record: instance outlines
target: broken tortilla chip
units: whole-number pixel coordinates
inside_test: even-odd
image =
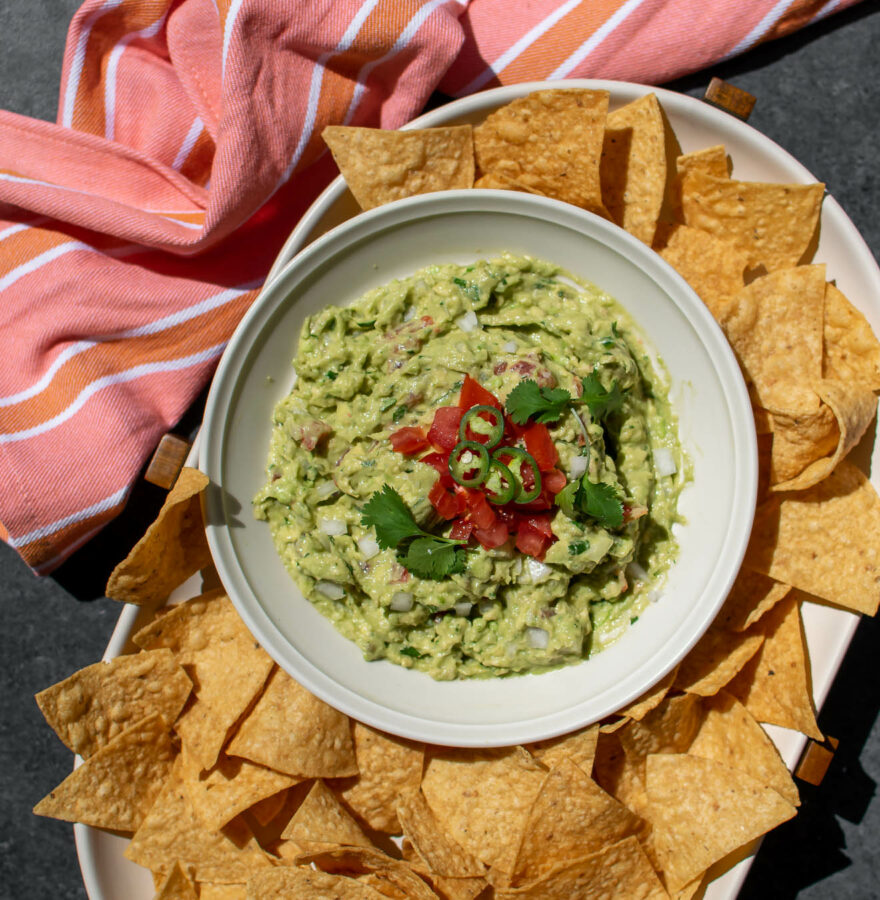
[[[682,176],[681,198],[684,222],[731,241],[747,254],[751,268],[763,267],[767,272],[795,266],[804,261],[816,233],[825,186],[821,184],[782,184],[738,181],[709,175],[697,168],[693,168]]]
[[[196,885],[178,862],[169,872],[159,887],[154,900],[200,900],[196,889]]]
[[[170,771],[174,755],[167,724],[157,712],[130,726],[92,755],[34,808],[36,814],[113,830],[134,831],[138,828],[161,790]]]
[[[397,131],[369,128],[330,125],[323,130],[322,136],[349,188],[362,209],[367,210],[409,196],[459,188],[472,188],[474,183],[474,162],[472,128],[468,125]]]
[[[105,594],[112,599],[138,605],[158,603],[165,600],[175,588],[196,572],[210,564],[211,557],[206,538],[201,508],[201,495],[208,484],[208,477],[196,469],[184,467],[156,518],[125,560],[115,567],[108,581]]]
[[[741,632],[734,632],[711,626],[681,662],[674,687],[692,694],[703,696],[711,696],[731,681],[760,648],[762,639],[760,635]]]
[[[132,724],[153,713],[159,713],[167,723],[174,724],[192,689],[192,682],[168,648],[117,657],[110,662],[101,662],[85,667],[62,681],[38,693],[35,698],[46,720],[66,746],[86,759]]]
[[[729,692],[740,700],[756,720],[796,730],[819,741],[825,740],[816,721],[812,697],[808,658],[801,618],[798,591],[793,591],[752,628],[764,636],[762,646],[755,658],[729,686]]]
[[[567,202],[608,218],[601,196],[600,163],[608,101],[608,92],[582,89],[556,89],[535,92],[516,100],[492,113],[474,129],[474,145],[477,166],[481,174],[495,174],[508,177],[548,196]]]
[[[880,343],[865,317],[832,282],[826,285],[824,332],[823,374],[826,379],[836,380],[848,384],[858,384],[872,391],[880,390]]]
[[[602,198],[612,220],[650,247],[653,240],[664,199],[667,176],[665,129],[661,110],[655,94],[650,93],[609,113],[606,120],[600,169]]]
[[[874,616],[880,604],[880,498],[868,479],[856,466],[844,459],[827,478],[808,490],[775,495],[759,505],[746,558],[749,567],[825,600],[829,603]]]
[[[719,613],[713,623],[714,627],[735,631],[744,631],[791,591],[791,586],[775,581],[767,576],[744,567],[740,571]]]

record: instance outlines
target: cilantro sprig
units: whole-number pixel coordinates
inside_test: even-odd
[[[595,371],[582,379],[583,393],[580,398],[574,399],[567,389],[542,387],[531,379],[524,380],[511,391],[505,403],[506,412],[516,424],[524,425],[530,420],[538,423],[557,422],[567,409],[579,404],[586,404],[594,420],[603,420],[621,408],[625,394],[616,380],[612,381],[609,389],[605,389]]]
[[[574,519],[584,515],[591,517],[604,527],[613,529],[623,525],[623,504],[614,486],[604,482],[593,483],[586,472],[581,478],[568,484],[555,498],[555,502],[567,516]]]
[[[423,579],[440,580],[449,575],[464,572],[466,558],[462,541],[435,535],[425,531],[417,524],[399,493],[386,483],[381,490],[375,492],[362,509],[362,524],[366,527],[375,527],[377,544],[383,549],[396,549],[398,560],[414,575]]]

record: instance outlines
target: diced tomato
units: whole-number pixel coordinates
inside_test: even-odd
[[[541,472],[548,472],[555,466],[559,459],[558,452],[548,429],[543,423],[535,423],[525,430],[523,436],[527,450],[535,459]]]
[[[471,514],[471,518],[477,529],[489,529],[493,527],[498,520],[495,513],[484,494],[478,491],[468,491],[466,495],[467,504]]]
[[[390,435],[390,440],[393,450],[407,455],[411,455],[422,451],[428,448],[429,444],[422,427],[407,426],[400,429]]]
[[[555,467],[542,475],[542,484],[552,494],[557,494],[567,485],[567,479],[565,473]]]
[[[554,507],[553,496],[546,487],[542,487],[542,490],[536,499],[527,503],[517,504],[520,509],[526,511],[533,511],[550,510]]]
[[[465,410],[459,407],[442,406],[438,408],[435,412],[431,427],[428,432],[427,439],[434,448],[441,451],[451,451],[459,441],[459,426]]]
[[[554,537],[551,524],[552,517],[550,513],[532,513],[522,518],[521,527],[524,525],[528,531],[530,529],[536,531],[546,538],[551,539]]]
[[[432,487],[429,493],[428,498],[436,511],[442,517],[447,520],[455,518],[459,513],[459,506],[455,496],[451,493],[443,486],[442,482],[438,479]]]
[[[461,390],[458,404],[461,409],[467,410],[476,405],[486,405],[493,406],[502,411],[503,407],[499,400],[490,392],[484,388],[474,379],[470,375],[466,375]]]
[[[519,517],[515,509],[513,509],[509,503],[501,506],[496,506],[494,511],[498,519],[506,523],[511,532],[516,532]]]
[[[457,540],[468,540],[473,533],[475,529],[473,522],[468,519],[458,518],[454,523],[450,532],[450,538]]]
[[[474,535],[481,545],[486,549],[491,549],[500,546],[506,542],[509,537],[509,533],[507,525],[501,521],[496,521],[494,525],[486,529],[480,528],[475,528]]]
[[[538,559],[542,559],[551,541],[545,534],[531,523],[530,518],[521,521],[516,538],[516,547],[523,553]]]

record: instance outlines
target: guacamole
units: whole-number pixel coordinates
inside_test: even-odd
[[[371,291],[348,307],[329,306],[304,322],[294,363],[296,378],[292,392],[275,407],[266,483],[254,501],[255,516],[268,522],[279,555],[304,594],[370,660],[385,659],[443,680],[542,671],[588,658],[618,638],[658,594],[657,586],[678,551],[673,533],[679,492],[688,472],[664,376],[651,360],[635,325],[615,299],[544,261],[507,254],[470,265],[435,265]]]

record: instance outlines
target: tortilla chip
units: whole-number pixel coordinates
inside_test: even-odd
[[[526,185],[514,179],[498,173],[486,173],[476,180],[473,186],[478,189],[489,189],[512,190],[534,194],[534,195],[545,196],[542,192]]]
[[[219,830],[239,814],[261,800],[273,796],[296,783],[296,779],[241,759],[221,755],[213,769],[204,773],[199,762],[190,758],[185,747],[181,774],[192,808],[208,830]]]
[[[599,726],[595,724],[558,737],[546,739],[526,745],[526,750],[546,767],[552,769],[564,759],[570,759],[587,775],[591,775],[599,732]]]
[[[201,494],[208,484],[208,478],[196,469],[184,467],[181,471],[176,483],[168,495],[156,519],[125,560],[115,567],[110,576],[106,589],[106,595],[115,600],[140,605],[158,603],[166,599],[175,588],[196,572],[212,562],[205,534],[201,506]]]
[[[816,722],[812,698],[808,659],[800,613],[798,592],[792,592],[752,628],[761,632],[765,636],[761,649],[754,660],[729,687],[730,693],[742,702],[748,711],[759,721],[794,729],[820,741],[825,739]]]
[[[644,817],[644,812],[647,806],[644,781],[644,757],[627,754],[622,745],[619,734],[600,735],[594,767],[594,779],[605,791],[613,796],[635,813]]]
[[[513,884],[535,881],[572,858],[593,853],[639,831],[642,821],[595,782],[570,760],[564,759],[546,777],[528,815],[514,865]]]
[[[700,696],[711,696],[731,681],[736,675],[758,651],[763,639],[761,635],[728,631],[711,626],[700,640],[680,664],[675,684],[676,689]]]
[[[399,833],[400,828],[395,809],[398,797],[405,792],[418,789],[421,779],[424,757],[424,745],[389,735],[355,721],[353,725],[353,739],[359,775],[357,781],[340,789],[339,794],[345,802],[370,828],[391,834]]]
[[[723,306],[718,315],[719,322],[735,351],[758,404],[764,408],[806,411],[818,409],[819,400],[812,387],[821,377],[822,327],[824,310],[825,270],[823,264],[777,271],[756,280]]]
[[[125,730],[92,755],[34,808],[34,814],[120,831],[136,831],[159,794],[171,768],[174,755],[167,724],[158,713],[153,713]]]
[[[825,188],[824,184],[781,184],[738,181],[706,174],[696,166],[682,176],[682,210],[685,224],[704,229],[720,238],[730,240],[747,254],[750,266],[763,268],[768,272],[795,266],[804,261],[814,239]]]
[[[765,575],[743,567],[739,573],[723,606],[713,623],[713,627],[728,630],[740,632],[745,630],[788,594],[792,587],[773,580]]]
[[[427,879],[441,900],[476,900],[490,884],[484,877],[459,878],[451,878],[443,876],[429,874],[421,876]]]
[[[212,769],[229,735],[262,688],[274,664],[248,631],[228,597],[219,592],[211,592],[176,606],[134,635],[134,642],[145,649],[170,648],[191,676],[198,701],[190,706],[177,721],[176,728],[190,756],[205,769]]]
[[[153,713],[159,713],[168,724],[174,723],[192,689],[192,682],[167,648],[122,656],[108,662],[101,662],[85,667],[64,680],[38,693],[35,699],[46,720],[66,746],[86,759],[132,724]]]
[[[265,798],[255,803],[248,808],[250,813],[258,824],[263,827],[268,826],[280,813],[284,806],[287,799],[288,792],[285,789],[276,794]]]
[[[533,92],[495,111],[473,130],[477,166],[481,173],[503,175],[551,197],[573,204],[608,218],[601,196],[600,161],[609,94],[604,91],[557,89]]]
[[[706,758],[746,772],[760,782],[774,788],[794,806],[798,806],[800,802],[797,788],[775,745],[750,712],[729,693],[723,691],[705,701],[705,715],[698,733],[687,752],[691,755]]]
[[[293,776],[333,778],[353,775],[358,771],[348,718],[311,694],[282,670],[278,668],[271,677],[263,694],[242,723],[227,749],[228,755],[239,756]]]
[[[673,267],[688,283],[703,301],[713,315],[718,318],[723,307],[744,288],[744,274],[748,261],[746,254],[730,241],[721,238],[700,229],[678,224],[673,228],[664,247],[659,252],[661,257]]]
[[[158,889],[154,900],[199,900],[199,895],[196,890],[195,884],[178,862],[177,862],[167,875]]]
[[[454,878],[470,878],[485,875],[485,866],[476,857],[469,853],[448,834],[441,827],[420,790],[408,792],[402,795],[397,805],[397,813],[404,837],[410,842],[418,858],[431,874]]]
[[[292,898],[300,900],[380,900],[382,894],[354,879],[338,875],[334,875],[304,867],[283,867],[257,873],[248,882],[248,900],[288,900]]]
[[[880,498],[864,474],[845,459],[825,480],[805,491],[777,495],[759,505],[746,558],[747,566],[837,605],[873,616],[880,605]]]
[[[199,883],[199,900],[248,900],[247,895],[247,887],[243,884],[217,884],[205,882]]]
[[[384,897],[399,897],[403,900],[437,900],[437,896],[419,876],[405,862],[391,857],[379,850],[362,847],[345,847],[336,849],[302,855],[299,861],[305,864],[314,864],[323,871],[357,876],[360,882],[373,885]]]
[[[710,176],[721,179],[725,179],[729,177],[731,169],[731,164],[724,145],[719,144],[678,156],[676,160],[676,172],[681,180],[689,173],[698,171]]]
[[[521,747],[484,750],[439,750],[428,760],[422,784],[422,791],[436,818],[456,842],[485,863],[504,871],[511,871],[522,831],[531,806],[543,783],[547,771]]]
[[[716,861],[795,815],[796,809],[774,789],[763,784],[744,772],[713,761],[685,754],[655,754],[648,757],[646,767],[646,786],[652,813],[654,849],[662,865],[668,889],[674,890],[684,887]]]
[[[702,708],[697,697],[689,694],[668,698],[656,709],[647,715],[639,722],[631,722],[620,734],[620,742],[627,755],[635,759],[643,759],[652,753],[675,753],[684,752],[690,745],[700,726],[702,718]]]
[[[664,121],[656,96],[652,92],[608,114],[606,121],[600,169],[602,200],[613,221],[650,246],[653,240],[664,198],[667,175],[667,165]]]
[[[676,666],[651,688],[642,695],[632,704],[621,711],[621,715],[634,720],[641,720],[650,712],[658,707],[667,695],[676,680],[678,667]]]
[[[581,857],[556,868],[538,880],[517,888],[496,890],[496,900],[571,900],[575,898],[638,898],[642,900],[666,900],[667,894],[637,838],[628,837],[617,843],[605,847],[597,853]]]
[[[194,880],[222,883],[244,883],[253,872],[272,865],[265,853],[254,843],[250,834],[239,820],[221,831],[208,831],[193,811],[181,777],[181,764],[178,758],[161,792],[123,853],[127,859],[156,871],[168,871],[178,862],[192,868]]]
[[[333,793],[321,779],[317,779],[306,797],[289,822],[282,834],[282,839],[295,841],[305,852],[327,849],[326,845],[345,845],[373,847],[372,843],[352,817],[344,808]]]
[[[828,283],[826,287],[824,328],[823,373],[825,378],[853,385],[860,385],[871,391],[880,390],[880,343],[866,319],[834,284]]]
[[[474,184],[474,162],[472,129],[470,125],[451,126],[417,130],[395,131],[372,128],[331,125],[324,128],[322,136],[349,188],[362,209],[367,210],[409,196],[459,188],[471,188]]]
[[[823,402],[820,411],[827,410],[832,419],[831,426],[821,424],[816,429],[813,416],[802,417],[773,411],[774,433],[771,479],[777,481],[772,490],[801,490],[811,487],[828,476],[843,458],[858,444],[877,412],[877,397],[861,384],[845,384],[824,379],[814,387]]]

